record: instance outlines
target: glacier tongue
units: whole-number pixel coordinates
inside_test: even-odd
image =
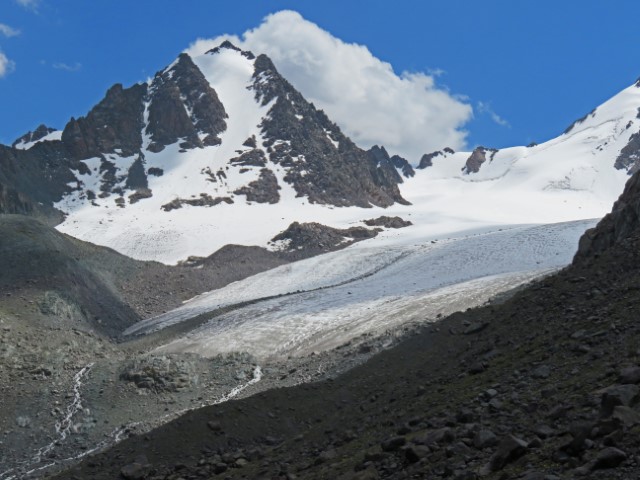
[[[135,325],[124,333],[132,335],[152,332],[225,306],[250,303],[228,313],[217,315],[191,333],[160,348],[161,352],[189,352],[210,356],[237,351],[245,351],[264,359],[273,359],[333,348],[355,337],[367,334],[379,334],[409,322],[420,323],[482,303],[497,293],[565,265],[572,259],[579,236],[595,223],[594,219],[548,225],[520,226],[481,232],[470,232],[466,236],[435,243],[373,248],[361,243],[343,250],[276,268],[195,298],[177,309]]]

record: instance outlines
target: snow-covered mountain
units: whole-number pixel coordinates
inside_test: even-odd
[[[411,219],[414,225],[401,231],[387,230],[371,241],[379,245],[416,242],[479,228],[528,223],[549,223],[598,217],[607,212],[630,174],[638,168],[640,141],[640,85],[632,85],[575,123],[560,136],[543,144],[497,150],[480,146],[471,152],[454,152],[451,148],[425,155],[412,166],[404,158],[389,155],[382,146],[363,151],[283,78],[266,55],[254,55],[227,42],[194,59],[185,53],[146,82],[126,88],[116,84],[84,118],[72,119],[61,132],[43,126],[15,142],[13,148],[0,149],[0,184],[20,194],[45,191],[33,197],[38,203],[51,204],[67,215],[59,230],[88,241],[109,246],[132,257],[173,263],[191,256],[205,256],[230,243],[280,248],[269,241],[295,221],[312,221],[344,229],[381,214]],[[50,173],[43,178],[24,182],[43,170]],[[26,203],[21,209],[36,208]],[[47,168],[31,168],[41,163]]]

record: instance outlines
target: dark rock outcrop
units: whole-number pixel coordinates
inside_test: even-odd
[[[382,216],[377,218],[365,220],[364,223],[368,226],[373,226],[388,228],[393,228],[395,229],[407,227],[413,225],[412,221],[407,221],[397,216],[392,217],[386,216]]]
[[[278,190],[282,189],[278,184],[277,178],[272,171],[266,168],[262,168],[258,179],[234,191],[234,194],[239,195],[245,195],[247,200],[251,202],[275,204],[279,202],[280,196]]]
[[[351,227],[347,229],[339,229],[320,224],[315,222],[305,223],[293,222],[287,229],[274,237],[270,243],[277,245],[280,252],[285,253],[293,259],[305,258],[326,252],[340,249],[359,241],[375,237],[380,229],[368,229],[364,227]]]
[[[108,90],[105,98],[92,109],[86,116],[76,119],[72,118],[65,127],[62,134],[62,141],[68,151],[74,159],[78,160],[115,152],[119,150],[123,156],[130,156],[139,152],[142,145],[142,134],[144,106],[144,99],[147,93],[147,84],[136,84],[126,89],[120,84],[116,84]]]
[[[157,73],[149,89],[150,102],[149,107],[149,123],[146,130],[153,142],[147,148],[153,152],[161,151],[166,146],[174,143],[180,139],[184,139],[180,146],[184,149],[220,144],[220,140],[218,135],[226,129],[227,114],[217,95],[202,73],[187,54],[182,53],[174,64],[163,71]],[[204,139],[200,141],[200,135],[204,135]]]
[[[183,205],[200,206],[212,207],[222,203],[231,204],[235,203],[231,197],[212,197],[206,193],[201,193],[199,197],[196,198],[186,199],[177,198],[161,206],[162,209],[167,212],[173,210],[181,208]]]
[[[433,159],[439,156],[446,156],[447,154],[451,154],[455,153],[453,149],[447,147],[440,151],[436,151],[422,156],[417,169],[424,169],[433,166]]]
[[[480,146],[475,148],[470,156],[467,160],[462,170],[464,174],[468,174],[480,172],[479,171],[482,165],[488,160],[491,161],[497,152],[499,150],[487,148]],[[487,154],[487,153],[491,154],[487,160]]]
[[[623,169],[627,170],[627,171],[630,176],[640,169],[640,132],[632,134],[627,145],[623,147],[614,164],[615,168],[620,170]]]
[[[443,154],[442,153],[441,151],[437,151],[429,154],[424,154],[421,158],[418,166],[416,167],[419,169],[424,169],[432,166],[433,164],[433,159]]]
[[[34,142],[40,140],[52,132],[54,132],[56,129],[48,127],[44,124],[40,124],[34,131],[30,131],[24,135],[17,139],[12,143],[12,147],[16,147],[16,145],[22,144],[26,144]]]
[[[73,184],[77,183],[76,178],[72,170],[86,172],[86,166],[69,158],[69,154],[60,141],[39,142],[27,150],[19,150],[0,145],[0,182],[3,200],[0,205],[0,213],[18,213],[30,215],[35,215],[48,222],[58,223],[62,218],[62,214],[53,208],[53,203],[60,201],[65,194],[74,190]]]
[[[635,173],[626,183],[624,191],[614,205],[612,211],[603,218],[594,228],[587,230],[580,240],[578,249],[574,261],[585,260],[600,254],[635,233],[640,225],[640,173]]]
[[[267,160],[264,151],[260,149],[254,148],[247,152],[242,153],[239,157],[235,157],[230,160],[229,163],[237,165],[250,166],[265,167]]]
[[[415,171],[406,159],[397,155],[390,156],[383,146],[374,145],[368,152],[379,165],[381,165],[389,163],[394,166],[397,170],[401,171],[403,176],[408,178],[415,176]],[[402,183],[402,177],[400,176],[397,183]]]

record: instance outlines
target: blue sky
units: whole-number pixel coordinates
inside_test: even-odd
[[[484,145],[498,148],[543,141],[561,133],[567,125],[636,80],[640,73],[638,58],[640,2],[613,0],[538,1],[460,0],[432,1],[326,0],[322,1],[248,0],[244,1],[194,0],[183,2],[164,0],[0,0],[0,50],[6,59],[5,73],[0,80],[0,142],[7,143],[42,122],[61,129],[70,117],[84,115],[114,83],[130,84],[143,80],[172,61],[179,53],[199,37],[212,38],[225,33],[239,35],[260,25],[266,15],[286,9],[293,10],[344,42],[365,45],[373,56],[391,64],[395,72],[423,72],[434,76],[437,86],[473,108],[474,114],[463,126],[468,146]]]

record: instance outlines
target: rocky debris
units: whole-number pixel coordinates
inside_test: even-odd
[[[464,174],[468,174],[480,172],[479,171],[482,165],[482,164],[489,160],[490,162],[498,151],[497,149],[487,148],[480,146],[474,149],[470,156],[467,160],[462,170]],[[488,159],[487,158],[487,154],[490,154]]]
[[[367,226],[374,227],[394,228],[395,229],[407,227],[413,225],[412,221],[407,221],[398,216],[391,217],[387,216],[381,216],[374,219],[370,219],[363,221]]]
[[[615,385],[607,388],[601,391],[601,410],[600,414],[602,418],[609,417],[613,412],[615,407],[620,406],[628,407],[634,404],[640,392],[640,388],[636,385],[626,384],[628,385]]]
[[[527,451],[528,447],[528,443],[512,435],[508,435],[500,442],[497,449],[490,459],[489,468],[492,471],[497,471],[503,469],[508,464],[522,457]]]
[[[152,197],[152,191],[148,188],[137,188],[134,193],[133,193],[128,196],[129,200],[130,203],[133,204],[143,199],[150,198]]]
[[[237,165],[249,166],[264,167],[267,161],[264,151],[260,149],[254,148],[247,152],[242,153],[239,157],[232,158],[229,163]]]
[[[153,466],[148,462],[147,456],[141,455],[136,458],[134,462],[124,466],[121,470],[121,476],[126,480],[141,480],[146,479]]]
[[[363,227],[351,227],[347,229],[338,229],[313,222],[309,223],[293,222],[288,228],[271,239],[270,243],[274,249],[295,259],[306,258],[317,254],[340,249],[359,241],[375,237],[379,233],[380,229],[370,229]]]
[[[614,447],[608,447],[599,452],[596,458],[592,467],[593,470],[614,468],[618,466],[627,459],[627,455],[622,451]]]
[[[213,207],[222,203],[231,204],[235,203],[231,197],[212,197],[206,193],[201,193],[199,197],[196,198],[186,199],[177,198],[160,207],[166,212],[180,208],[184,205]]]
[[[152,138],[147,150],[154,152],[161,151],[166,146],[174,143],[181,139],[180,148],[187,149],[220,144],[219,134],[226,130],[226,122],[227,114],[216,93],[188,54],[182,53],[174,64],[162,71],[157,73],[149,88],[150,103],[148,112],[149,118],[146,133]]]
[[[165,392],[175,392],[185,388],[190,388],[198,384],[199,378],[196,368],[195,363],[183,357],[179,357],[170,355],[162,356],[152,356],[138,358],[123,371],[120,376],[121,379],[135,384],[138,388],[150,390],[156,393]]]
[[[56,131],[56,129],[48,127],[44,124],[40,124],[34,131],[29,131],[24,135],[14,141],[11,146],[15,148],[18,144],[27,144],[37,142],[51,133]]]
[[[262,168],[258,179],[234,191],[234,194],[239,195],[245,195],[248,202],[276,204],[280,199],[280,195],[278,191],[282,188],[278,184],[277,178],[273,172],[266,168]]]
[[[492,431],[485,429],[480,429],[476,434],[473,440],[473,445],[478,449],[482,449],[495,446],[498,442],[498,438]]]
[[[621,370],[619,377],[619,382],[622,384],[636,384],[640,383],[640,366],[635,365],[633,366],[626,367]]]

